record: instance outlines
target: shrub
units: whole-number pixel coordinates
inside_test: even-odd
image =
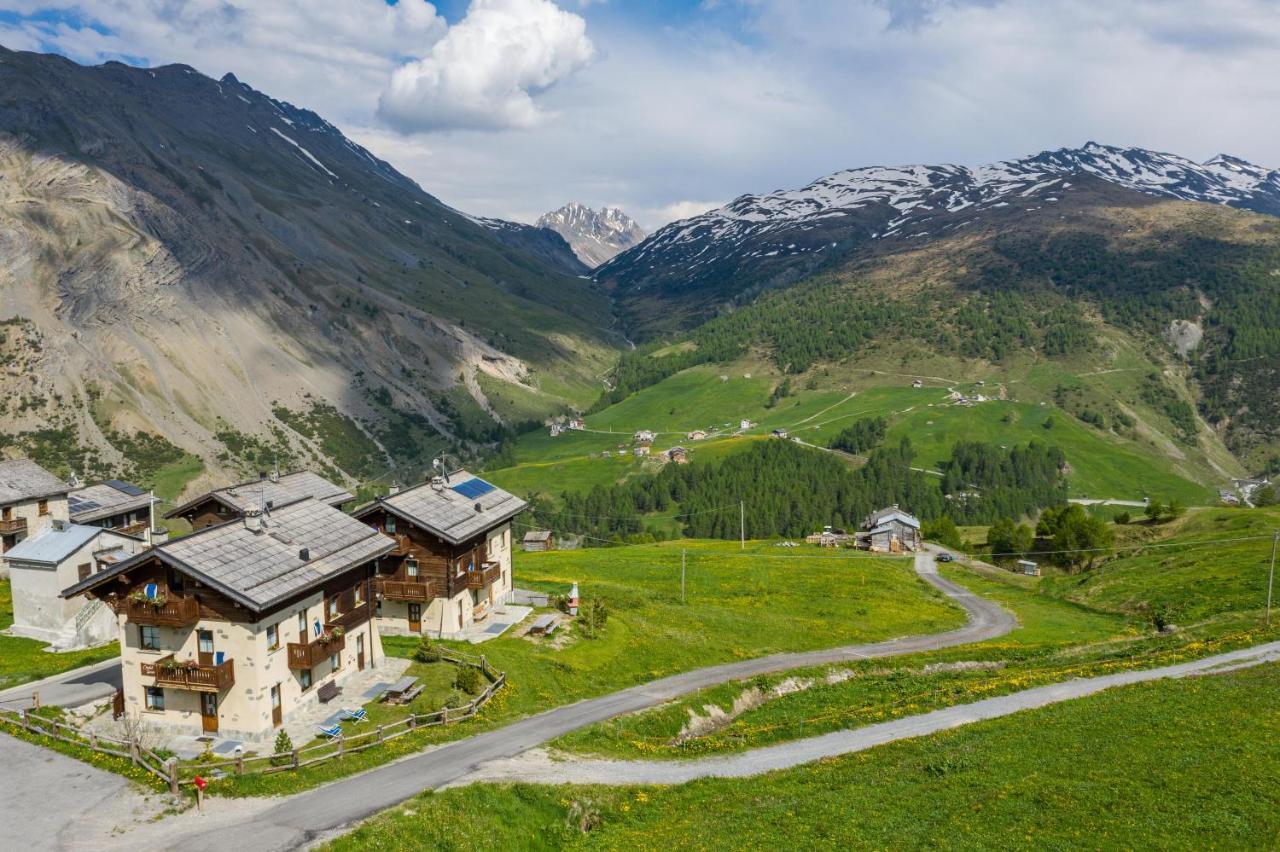
[[[1131,520],[1131,516],[1128,511],[1117,513],[1114,518],[1114,523],[1121,525],[1125,525],[1129,524]]]
[[[439,662],[443,657],[442,649],[438,645],[427,638],[423,638],[413,655],[414,660],[421,663],[430,663]]]
[[[478,694],[482,687],[482,677],[480,671],[471,665],[462,665],[455,671],[454,685],[456,689],[472,695]]]
[[[462,707],[468,705],[471,700],[470,696],[456,688],[451,690],[444,703],[445,708],[453,709]]]
[[[582,600],[579,607],[578,622],[579,628],[584,638],[591,639],[598,638],[603,631],[608,615],[607,606],[603,600],[598,599]]]
[[[293,744],[287,730],[282,728],[277,735],[274,746],[273,756],[270,761],[273,766],[282,766],[291,763],[292,759]]]

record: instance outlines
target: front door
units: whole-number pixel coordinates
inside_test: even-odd
[[[282,715],[281,686],[277,684],[271,688],[271,697],[272,719],[273,727],[279,727],[282,723]]]
[[[421,604],[411,603],[408,606],[408,620],[410,633],[421,633]]]
[[[210,630],[198,630],[198,662],[202,665],[208,666],[214,664],[215,654],[213,632]]]
[[[204,733],[218,733],[218,697],[216,693],[201,693],[201,705],[202,729]]]
[[[356,642],[358,671],[359,670],[363,671],[365,667],[365,635],[362,633],[357,636]]]

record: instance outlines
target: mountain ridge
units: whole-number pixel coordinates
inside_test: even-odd
[[[583,263],[592,268],[598,267],[619,253],[637,244],[645,238],[645,231],[632,219],[620,209],[606,206],[597,211],[577,202],[571,202],[558,209],[542,215],[536,222],[537,226],[555,231],[565,238]]]

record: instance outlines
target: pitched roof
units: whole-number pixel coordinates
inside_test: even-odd
[[[545,541],[553,536],[551,530],[530,530],[525,533],[522,540],[526,542],[534,542]]]
[[[250,481],[205,493],[166,513],[165,518],[177,517],[208,499],[213,499],[242,515],[249,508],[269,504],[280,506],[308,497],[333,506],[353,500],[354,496],[343,488],[310,471],[303,470],[284,474],[275,479],[267,478]]]
[[[451,544],[460,544],[510,519],[528,506],[525,501],[462,469],[451,474],[446,482],[428,482],[396,494],[380,498],[356,511],[356,517],[362,517],[380,506],[403,519],[429,530]]]
[[[152,555],[186,572],[258,613],[286,598],[309,589],[346,570],[386,554],[395,547],[395,541],[326,503],[308,497],[264,514],[262,530],[254,531],[242,520],[229,521],[156,546],[152,550],[110,568],[62,592],[67,598],[122,573]]]
[[[0,460],[0,503],[6,504],[67,493],[70,486],[29,459]]]
[[[148,508],[152,499],[148,493],[137,487],[118,480],[108,480],[104,482],[72,490],[68,495],[70,518],[74,523],[85,523],[135,510]]]
[[[49,565],[57,565],[99,535],[107,531],[100,527],[66,524],[60,528],[51,526],[32,536],[28,537],[4,553],[3,559]]]
[[[894,520],[917,529],[921,526],[917,518],[909,513],[893,506],[872,513],[867,517],[864,526],[868,528],[875,528]]]

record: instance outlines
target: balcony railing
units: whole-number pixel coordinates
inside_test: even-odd
[[[149,525],[147,521],[140,521],[135,523],[129,524],[118,528],[114,531],[125,535],[134,536],[140,536],[146,533]]]
[[[23,517],[15,518],[0,520],[0,534],[14,534],[26,532],[27,527],[27,519]]]
[[[183,627],[195,624],[199,617],[199,604],[196,598],[185,596],[169,598],[159,606],[147,601],[137,601],[126,597],[124,610],[129,621],[136,624],[152,626]]]
[[[423,579],[404,581],[386,579],[379,582],[383,597],[388,600],[415,602],[428,602],[435,596],[432,584],[429,580]]]
[[[467,589],[483,589],[500,580],[501,574],[501,566],[496,563],[488,563],[483,565],[477,570],[467,573]]]
[[[217,665],[198,664],[194,661],[176,661],[172,654],[153,663],[141,662],[141,673],[143,677],[154,677],[156,686],[168,687],[198,691],[221,692],[234,686],[234,671],[233,660],[227,660]]]
[[[292,669],[309,669],[345,649],[345,636],[331,636],[327,641],[319,638],[307,643],[287,643],[288,666]]]
[[[342,627],[344,631],[350,631],[368,621],[372,613],[370,602],[366,601],[348,611],[328,620],[326,624],[326,630],[331,630],[335,627]]]

